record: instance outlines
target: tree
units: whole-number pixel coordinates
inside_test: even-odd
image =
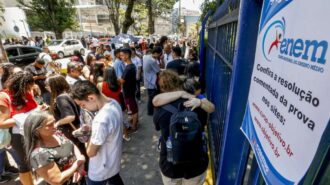
[[[205,0],[202,4],[200,8],[202,12],[202,13],[200,17],[200,22],[202,22],[204,18],[210,10],[214,12],[219,5],[220,7],[220,4],[222,4],[224,0],[214,1],[216,0],[211,1],[209,0]]]
[[[27,15],[27,21],[32,28],[33,29],[48,30],[52,30],[55,34],[57,38],[62,38],[62,33],[67,29],[75,29],[79,26],[76,20],[76,11],[74,7],[72,7],[74,0],[31,0],[27,2],[23,0],[16,0],[25,10]]]
[[[155,17],[159,17],[168,18],[168,16],[171,12],[176,1],[177,0],[169,0],[165,1],[161,0],[146,0],[146,6],[148,10],[148,32],[150,35],[154,33],[155,31],[155,23],[154,19]]]
[[[146,24],[147,16],[147,9],[145,8],[145,4],[138,2],[138,3],[136,2],[133,9],[134,22],[132,26],[134,31],[134,34],[139,35],[140,35],[147,32],[148,25]]]
[[[119,24],[120,14],[119,7],[120,9],[120,0],[105,0],[105,3],[108,9],[110,21],[113,25],[115,33],[117,36],[120,32],[120,28]]]
[[[127,33],[130,26],[134,23],[134,19],[132,17],[132,13],[134,5],[134,4],[136,0],[127,0],[127,7],[125,13],[125,18],[123,24],[122,33]]]

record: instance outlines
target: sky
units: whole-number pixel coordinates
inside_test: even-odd
[[[203,0],[181,0],[181,6],[187,9],[192,10],[196,10],[200,11],[200,8],[201,4],[205,1]],[[177,2],[176,4],[175,2],[174,8],[178,8],[179,4],[179,2]]]

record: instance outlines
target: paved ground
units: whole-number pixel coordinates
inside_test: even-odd
[[[124,141],[123,146],[122,164],[122,168],[120,174],[124,181],[125,185],[162,185],[161,178],[158,165],[158,156],[159,154],[157,150],[158,138],[158,133],[154,129],[152,118],[151,116],[147,116],[146,111],[146,98],[143,94],[143,103],[139,104],[139,120],[140,126],[138,132],[131,135],[132,140],[128,142]],[[10,185],[20,185],[17,175],[13,180],[3,184]],[[38,183],[40,185],[42,184]]]

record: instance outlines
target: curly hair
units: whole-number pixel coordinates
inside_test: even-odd
[[[25,98],[26,94],[30,91],[31,91],[34,84],[34,81],[33,76],[31,73],[24,71],[20,71],[10,76],[7,83],[9,91],[13,96],[12,104],[15,106],[22,106],[26,105]]]
[[[182,89],[182,84],[183,82],[178,75],[178,74],[170,70],[163,70],[159,75],[159,79],[158,83],[161,91],[164,92],[169,92],[178,90]]]

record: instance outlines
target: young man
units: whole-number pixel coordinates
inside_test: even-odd
[[[144,56],[143,61],[144,82],[144,85],[147,90],[148,94],[147,114],[151,116],[153,115],[153,110],[154,108],[152,104],[152,100],[157,93],[157,75],[160,71],[160,68],[157,62],[162,53],[162,51],[161,47],[155,47],[152,51],[152,53],[153,54]]]
[[[114,68],[118,79],[121,79],[122,77],[122,75],[125,69],[125,65],[123,61],[121,60],[120,55],[121,50],[119,49],[117,49],[114,51],[115,59],[113,66]]]
[[[41,94],[45,103],[50,104],[50,93],[46,90],[45,86],[45,82],[46,78],[47,70],[45,67],[46,62],[45,61],[44,59],[38,58],[35,62],[27,66],[26,66],[24,70],[30,72],[33,76],[33,80],[34,78],[35,82],[39,87],[41,91]]]
[[[92,122],[92,131],[90,140],[87,146],[87,154],[90,158],[89,162],[88,177],[88,185],[104,185],[108,184],[113,185],[123,185],[123,182],[119,174],[122,151],[122,126],[123,118],[120,105],[115,101],[103,95],[91,81],[78,81],[72,86],[71,95],[75,102],[82,108],[92,112],[97,112]]]
[[[120,80],[121,84],[123,84],[123,91],[125,102],[128,112],[128,114],[132,116],[132,128],[133,130],[137,130],[138,126],[138,108],[137,103],[135,98],[136,88],[136,69],[131,59],[131,49],[129,48],[122,48],[120,54],[122,61],[126,63],[126,66],[121,79]]]
[[[188,63],[184,60],[181,58],[182,52],[180,47],[174,47],[172,50],[172,52],[173,60],[167,64],[166,69],[169,69],[174,71],[180,75],[184,75],[186,66]]]

